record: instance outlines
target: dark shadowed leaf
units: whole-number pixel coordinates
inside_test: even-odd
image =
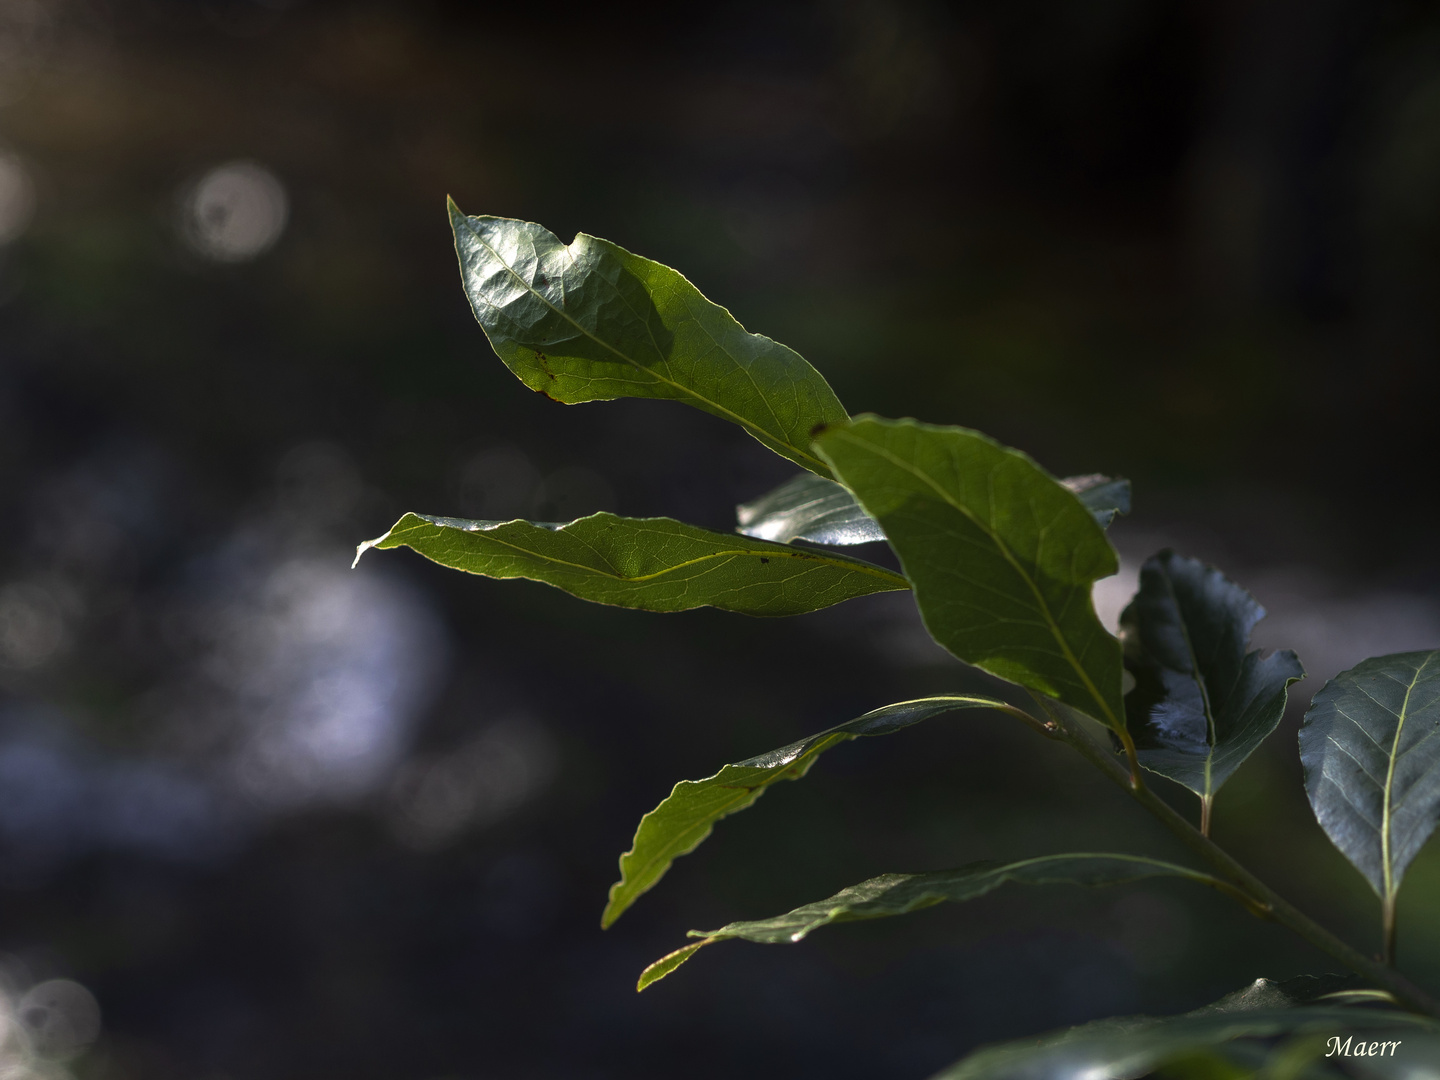
[[[1108,527],[1117,514],[1128,515],[1131,509],[1131,486],[1129,480],[1113,478],[1098,473],[1066,478],[1060,481],[1063,486],[1075,493],[1103,527]]]
[[[888,734],[943,713],[961,709],[982,708],[1011,709],[1006,702],[969,695],[943,695],[888,705],[828,730],[742,762],[725,766],[715,775],[704,780],[680,782],[660,805],[642,817],[631,849],[620,857],[621,878],[610,889],[609,901],[602,916],[602,927],[608,927],[643,893],[657,883],[677,857],[690,853],[709,836],[717,820],[751,806],[772,783],[804,777],[821,753],[838,744],[858,737]]]
[[[1413,1070],[1440,1046],[1440,1026],[1434,1020],[1393,1009],[1360,1008],[1338,1003],[1346,999],[1329,991],[1352,981],[1338,976],[1302,977],[1278,983],[1263,979],[1209,1006],[1182,1015],[1167,1017],[1132,1016],[1106,1019],[1045,1035],[979,1049],[931,1080],[1126,1080],[1150,1075],[1156,1069],[1207,1062],[1233,1067],[1197,1075],[1255,1077],[1267,1066],[1278,1071],[1263,1075],[1340,1080],[1353,1074],[1335,1070],[1335,1064],[1364,1065],[1364,1076],[1387,1080],[1419,1076]],[[1377,1044],[1398,1042],[1382,1054]],[[1175,1074],[1195,1077],[1194,1070]]]
[[[1118,730],[1123,724],[1121,644],[1099,622],[1090,599],[1094,582],[1115,573],[1119,564],[1100,524],[1078,497],[1026,456],[971,430],[867,417],[827,428],[815,444],[868,514],[879,521],[913,587],[918,608],[930,635],[960,659],[1065,703]]]
[[[786,544],[798,540],[838,547],[885,540],[880,524],[867,514],[843,486],[809,472],[800,474],[756,500],[737,506],[737,533]],[[1102,526],[1108,526],[1116,514],[1130,512],[1130,481],[1092,475],[1061,480],[1062,485],[1076,493]]]
[[[971,864],[954,870],[917,874],[886,874],[849,887],[831,897],[768,919],[732,923],[714,931],[690,931],[690,935],[710,942],[736,938],[764,944],[796,943],[813,931],[828,924],[898,916],[945,902],[960,902],[978,898],[1009,882],[1028,884],[1068,884],[1092,886],[1120,884],[1155,877],[1178,877],[1230,891],[1231,887],[1202,872],[1145,857],[1110,854],[1078,853],[1035,858],[1002,864],[991,861]],[[666,964],[679,954],[671,954],[650,967]],[[665,975],[689,957],[670,963]]]
[[[889,570],[836,554],[800,549],[706,530],[666,518],[630,519],[602,512],[560,526],[523,521],[487,522],[409,514],[405,515],[386,535],[360,545],[356,558],[372,547],[383,549],[407,546],[443,566],[494,578],[525,578],[550,584],[585,600],[652,611],[673,612],[708,606],[754,615],[791,615],[820,609],[850,598],[908,587],[904,579]]]
[[[1125,662],[1137,685],[1126,697],[1127,722],[1143,766],[1179,782],[1207,801],[1279,723],[1284,711],[1288,684],[1303,677],[1303,668],[1293,652],[1283,650],[1263,659],[1259,650],[1246,652],[1254,625],[1266,614],[1250,594],[1211,567],[1168,550],[1148,559],[1141,570],[1139,593],[1121,615]]]
[[[1406,870],[1440,820],[1440,652],[1436,651],[1397,654],[1368,659],[1333,678],[1315,695],[1299,734],[1307,793],[1319,823],[1335,845],[1353,863],[1387,904],[1392,904]]]
[[[810,431],[817,425],[842,420],[848,415],[823,377],[794,351],[761,335],[748,333],[724,308],[709,302],[681,273],[582,232],[567,246],[540,225],[506,218],[464,215],[452,202],[449,209],[465,290],[475,314],[499,357],[528,387],[566,404],[631,397],[679,400],[736,423],[769,448],[808,469],[830,476],[828,467],[809,450]]]

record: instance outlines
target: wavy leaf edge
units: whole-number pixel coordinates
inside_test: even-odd
[[[620,879],[612,885],[600,923],[607,929],[641,896],[659,882],[676,859],[692,852],[709,837],[719,820],[748,808],[774,783],[802,778],[822,753],[848,740],[889,734],[950,712],[968,709],[1014,710],[1010,703],[981,695],[937,695],[895,703],[874,709],[848,721],[763,754],[724,766],[711,777],[677,782],[668,797],[641,818],[630,849],[619,857]],[[681,820],[681,828],[660,832],[667,812],[682,812],[681,802],[715,789],[735,792],[727,802],[718,803],[703,814]],[[661,848],[641,861],[636,852],[658,842]],[[745,770],[761,770],[760,775],[746,776]]]

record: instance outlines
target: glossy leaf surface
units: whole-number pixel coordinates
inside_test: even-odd
[[[1336,847],[1351,861],[1383,899],[1392,901],[1408,866],[1440,821],[1440,650],[1436,651],[1397,654],[1368,659],[1333,678],[1316,694],[1301,726],[1300,747],[1307,793],[1319,823]]]
[[[563,525],[538,524],[525,521],[486,522],[411,514],[406,514],[386,535],[361,545],[356,558],[370,547],[385,549],[407,546],[443,566],[494,578],[525,578],[550,584],[585,600],[650,611],[673,612],[708,606],[753,615],[791,615],[820,609],[850,598],[908,587],[904,579],[889,570],[836,554],[799,549],[728,534],[716,533],[666,518],[631,519],[601,512]]]
[[[1168,550],[1148,559],[1141,569],[1139,593],[1120,616],[1126,666],[1137,682],[1126,698],[1127,721],[1141,764],[1186,786],[1202,798],[1211,796],[1279,724],[1285,709],[1288,684],[1303,677],[1304,670],[1293,651],[1278,651],[1263,659],[1259,650],[1246,652],[1253,628],[1266,613],[1250,594],[1213,568]]]
[[[764,336],[749,333],[723,308],[710,302],[679,272],[582,232],[567,246],[540,225],[507,218],[464,215],[452,202],[449,207],[465,292],[496,353],[525,385],[565,404],[630,397],[678,400],[736,423],[769,448],[806,468],[828,476],[830,469],[809,450],[809,434],[816,425],[843,420],[847,414],[824,378],[796,352]]]
[[[1274,1075],[1341,1078],[1350,1074],[1328,1070],[1335,1061],[1348,1065],[1360,1057],[1368,1075],[1386,1079],[1415,1076],[1412,1070],[1440,1040],[1440,1023],[1395,1009],[1356,1008],[1336,1003],[1324,990],[1344,980],[1331,976],[1297,978],[1280,983],[1262,979],[1208,1007],[1172,1017],[1135,1016],[1110,1018],[1034,1038],[983,1048],[935,1076],[932,1080],[1073,1080],[1077,1077],[1133,1078],[1198,1057],[1245,1066],[1240,1075],[1257,1075],[1249,1070],[1284,1063],[1290,1068]],[[1371,1043],[1400,1041],[1385,1055],[1369,1053]],[[1347,1040],[1351,1051],[1343,1060],[1324,1057],[1329,1049],[1340,1050]],[[1363,1055],[1355,1055],[1356,1043],[1366,1048]],[[1317,1071],[1303,1071],[1313,1063],[1320,1063]],[[1211,1075],[1237,1075],[1222,1071]]]
[[[638,897],[658,882],[676,858],[691,852],[709,836],[717,820],[749,807],[775,782],[802,778],[822,752],[857,737],[889,734],[938,715],[960,709],[1010,707],[1000,700],[968,695],[944,695],[887,705],[830,729],[759,756],[726,766],[713,776],[702,780],[679,782],[667,798],[641,819],[630,850],[620,857],[621,878],[611,887],[608,903],[602,916],[602,928],[611,925]]]
[[[858,505],[850,492],[835,482],[811,473],[802,473],[757,499],[736,507],[737,532],[757,538],[786,543],[798,540],[837,546],[851,545],[884,540],[885,536],[879,524]]]
[[[1121,644],[1099,622],[1090,597],[1095,580],[1115,574],[1119,563],[1100,524],[1078,497],[1026,456],[971,430],[867,417],[826,429],[815,444],[867,512],[879,521],[914,589],[917,605],[929,634],[960,659],[1065,703],[1116,729],[1123,724]]]
[[[802,473],[757,499],[737,507],[737,533],[786,544],[798,540],[837,547],[885,540],[885,535],[878,522],[863,510],[845,487],[812,473]],[[1076,494],[1103,526],[1108,526],[1116,514],[1130,512],[1130,482],[1098,475],[1062,479],[1061,484]]]
[[[971,864],[954,870],[917,874],[886,874],[849,887],[831,897],[769,919],[735,922],[713,931],[690,931],[690,935],[710,942],[728,939],[741,939],[764,944],[787,944],[801,941],[814,930],[829,924],[898,916],[945,902],[960,902],[978,898],[1007,883],[1039,884],[1114,885],[1155,877],[1178,877],[1217,887],[1226,888],[1212,876],[1170,863],[1138,856],[1080,853],[1035,858],[1002,864],[991,861]],[[669,954],[650,968],[669,962],[676,954]],[[678,967],[678,962],[669,965],[666,974]]]

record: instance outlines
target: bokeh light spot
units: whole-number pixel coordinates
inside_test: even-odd
[[[253,162],[237,161],[219,166],[202,177],[189,191],[183,203],[183,232],[190,245],[203,256],[218,262],[240,262],[255,258],[271,247],[284,231],[288,216],[288,200],[284,186],[270,171]]]
[[[18,238],[29,226],[35,207],[35,193],[34,184],[29,172],[20,158],[14,154],[0,153],[0,245],[7,244]]]
[[[41,665],[59,650],[65,638],[65,623],[61,606],[49,591],[35,583],[19,582],[0,588],[0,668],[25,670]]]
[[[72,980],[53,979],[38,984],[25,993],[16,1006],[16,1014],[29,1033],[34,1051],[42,1057],[54,1060],[64,1060],[75,1056],[87,1048],[99,1035],[101,1024],[100,1008],[94,996],[84,986]]]

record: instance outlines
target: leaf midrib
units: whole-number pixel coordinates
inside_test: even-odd
[[[1062,651],[1064,658],[1108,719],[1109,727],[1117,727],[1116,717],[1070,648],[1038,587],[997,533],[977,517],[973,512],[950,496],[948,492],[927,474],[879,444],[852,437],[851,429],[840,429],[836,437],[845,438],[885,459],[930,487],[941,499],[968,519],[991,541],[1029,588],[1052,636]]]
[[[1424,670],[1436,654],[1432,651],[1423,660],[1408,683],[1400,711],[1397,715],[1397,725],[1388,757],[1387,772],[1385,784],[1381,834],[1382,850],[1382,868],[1384,876],[1385,901],[1392,902],[1396,891],[1391,856],[1392,800],[1394,792],[1394,776],[1400,740],[1407,717],[1410,697]]]
[[[657,380],[690,397],[756,435],[785,447],[806,460],[828,470],[823,461],[779,436],[768,431],[756,423],[687,386],[672,379],[630,357],[583,326],[562,309],[558,308],[521,276],[471,225],[469,216],[462,213],[461,217],[473,237],[534,297],[587,338],[638,370],[648,373]],[[734,362],[735,358],[715,342],[717,347]],[[498,306],[487,299],[486,303],[498,310]],[[747,371],[747,377],[755,387],[753,378]],[[564,245],[568,255],[569,246]],[[760,394],[761,400],[765,401],[764,395]]]

